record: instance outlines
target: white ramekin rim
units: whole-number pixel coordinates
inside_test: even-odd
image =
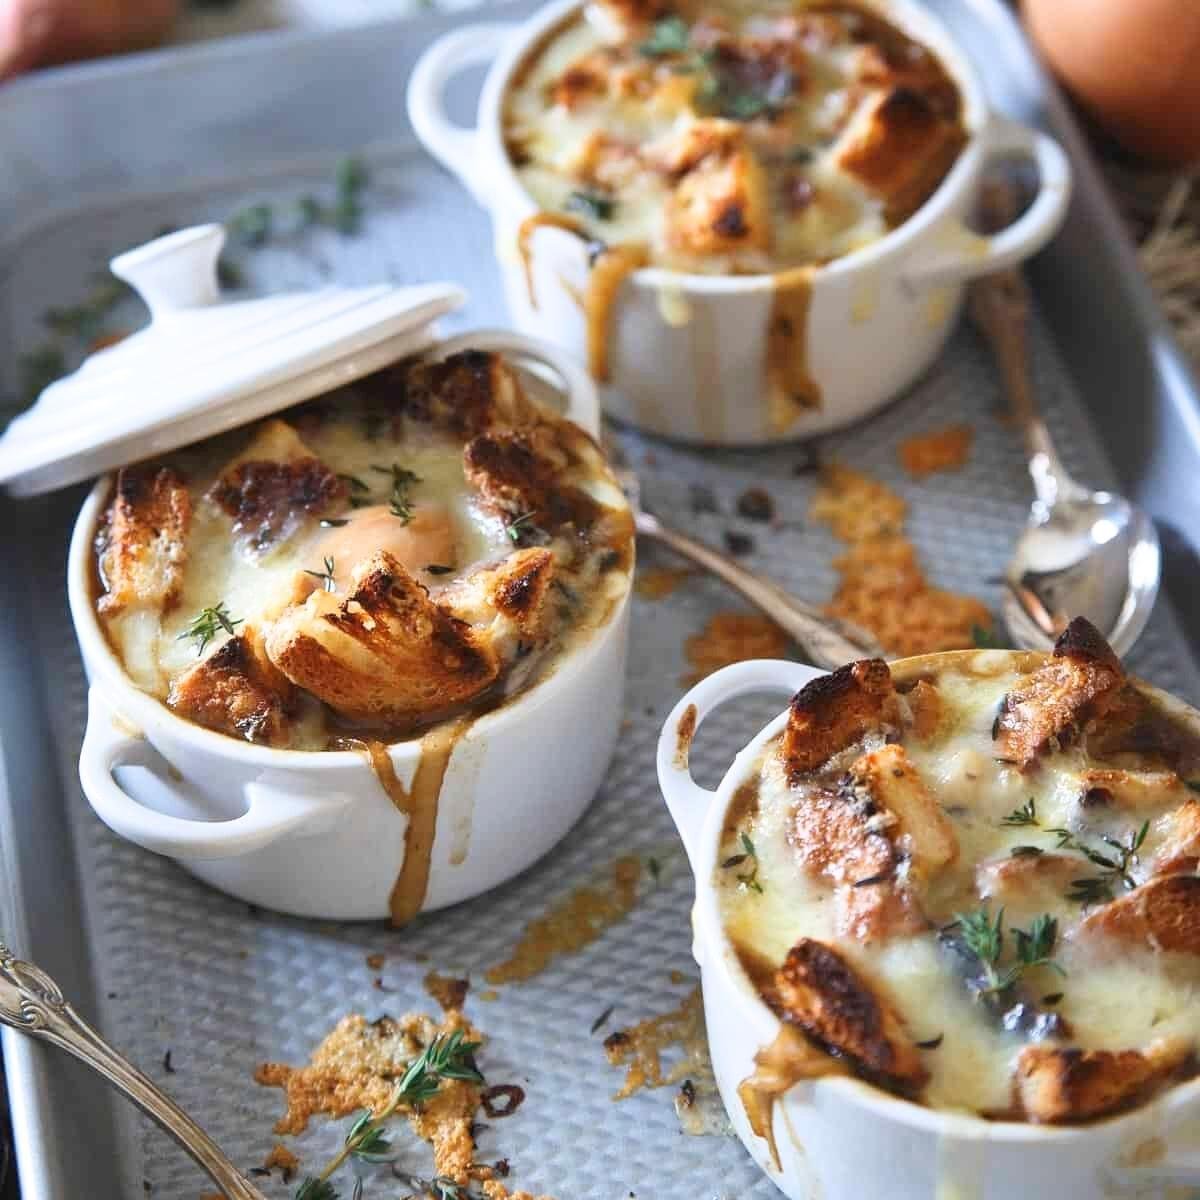
[[[813,267],[814,286],[822,279],[877,268],[882,261],[902,255],[948,213],[977,177],[986,153],[983,138],[991,113],[975,68],[942,21],[914,0],[867,0],[939,55],[960,87],[968,141],[932,196],[906,221],[869,244]],[[488,72],[479,101],[477,131],[491,160],[490,185],[497,189],[487,206],[495,216],[507,211],[522,217],[539,212],[539,206],[521,183],[503,141],[503,104],[515,71],[522,66],[535,43],[587,4],[589,0],[554,0],[518,26]],[[669,289],[697,295],[745,295],[774,289],[775,274],[727,275],[695,274],[653,266],[637,269],[628,277],[634,285],[653,290]]]
[[[877,1116],[935,1135],[973,1142],[1066,1143],[1096,1139],[1100,1132],[1122,1131],[1123,1126],[1136,1127],[1152,1107],[1155,1117],[1165,1117],[1200,1104],[1200,1076],[1179,1082],[1146,1103],[1106,1118],[1079,1125],[1044,1125],[1012,1121],[992,1121],[973,1114],[934,1109],[895,1095],[853,1076],[837,1076],[806,1081],[813,1088],[831,1091],[870,1110]],[[764,1047],[778,1034],[783,1022],[770,1010],[740,963],[722,922],[715,876],[725,815],[739,787],[751,779],[765,745],[785,728],[788,713],[786,709],[762,728],[739,752],[721,782],[704,817],[698,848],[701,861],[694,865],[696,900],[694,911],[695,938],[702,954],[701,969],[721,971],[742,1007],[741,1022]],[[1168,693],[1135,678],[1135,685],[1175,713],[1185,712],[1200,725],[1200,714]],[[727,1025],[715,1031],[709,1028],[708,1037],[730,1037]],[[969,654],[975,651],[943,652]]]
[[[94,540],[102,511],[114,485],[114,476],[108,475],[98,480],[83,503],[74,525],[68,554],[67,587],[72,622],[87,665],[115,710],[153,740],[154,731],[164,731],[177,743],[182,742],[201,752],[242,765],[266,769],[313,772],[333,771],[363,764],[362,755],[356,751],[305,751],[256,745],[201,727],[174,714],[161,700],[139,689],[129,677],[103,633],[92,602],[91,587]],[[636,554],[631,554],[628,568],[623,572],[624,588],[602,623],[591,629],[582,644],[570,647],[547,675],[496,710],[483,714],[472,725],[472,736],[503,737],[506,727],[519,721],[541,705],[551,702],[594,657],[604,652],[623,626],[622,617],[630,602]],[[422,736],[387,744],[388,753],[397,765],[420,759]]]

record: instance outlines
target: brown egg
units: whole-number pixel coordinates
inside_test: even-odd
[[[388,551],[422,582],[428,585],[437,582],[439,575],[425,571],[428,566],[454,566],[457,562],[456,536],[451,511],[443,505],[420,503],[413,505],[412,518],[406,523],[392,513],[387,505],[372,505],[345,514],[349,524],[327,530],[316,540],[305,564],[311,571],[322,572],[326,558],[333,560],[335,582],[340,593],[349,590],[354,568],[380,550]],[[315,587],[320,583],[310,576]]]
[[[1023,14],[1030,33],[1051,67],[1083,107],[1130,152],[1151,160],[1178,165],[1200,159],[1200,4],[1197,0],[1022,0]]]

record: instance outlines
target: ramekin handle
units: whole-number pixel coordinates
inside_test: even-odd
[[[715,792],[699,786],[691,777],[689,759],[691,745],[703,721],[723,704],[747,693],[777,691],[790,695],[824,672],[811,666],[783,660],[750,660],[723,668],[696,684],[676,705],[664,723],[657,747],[657,771],[661,791],[694,870],[701,857],[699,851],[700,838]]]
[[[597,390],[589,373],[566,352],[543,340],[500,329],[487,329],[459,335],[438,344],[432,353],[439,358],[467,349],[489,350],[530,359],[545,366],[560,379],[565,400],[564,415],[594,437],[598,437],[600,430],[600,406]]]
[[[486,204],[485,190],[488,182],[481,176],[478,131],[474,128],[465,128],[450,120],[444,105],[444,92],[449,81],[463,70],[493,60],[517,27],[514,22],[473,24],[450,32],[433,42],[416,64],[407,89],[407,104],[410,121],[423,145],[435,158],[460,179],[480,202]]]
[[[1039,178],[1037,194],[1028,209],[1005,229],[986,237],[973,233],[958,218],[940,226],[931,240],[921,240],[919,253],[905,267],[904,278],[913,283],[963,281],[1016,265],[1033,255],[1057,232],[1065,217],[1071,193],[1071,170],[1066,154],[1056,141],[1047,134],[994,114],[982,134],[986,160],[1031,159],[1037,167]]]
[[[309,824],[327,820],[331,808],[340,808],[347,802],[346,797],[299,795],[262,781],[247,784],[242,791],[248,810],[236,818],[219,821],[194,820],[162,813],[137,801],[118,784],[113,773],[119,767],[133,765],[152,767],[164,762],[145,737],[121,730],[113,711],[95,686],[89,692],[87,726],[80,757],[80,778],[84,793],[99,817],[117,834],[150,851],[171,857],[201,860],[234,857],[253,852]]]

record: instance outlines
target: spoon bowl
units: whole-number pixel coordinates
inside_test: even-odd
[[[1118,656],[1126,654],[1143,630],[1155,603],[1161,572],[1161,555],[1157,533],[1148,515],[1122,496],[1100,490],[1090,494],[1082,492],[1057,498],[1051,505],[1035,500],[1027,528],[1018,541],[1006,573],[1007,589],[1003,604],[1004,620],[1015,641],[1027,648],[1048,650],[1073,616],[1082,615],[1103,631]]]

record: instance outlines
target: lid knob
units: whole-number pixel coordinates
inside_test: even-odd
[[[220,224],[206,224],[185,229],[166,235],[112,259],[110,265],[113,274],[131,285],[150,309],[152,320],[164,319],[177,311],[211,305],[218,300],[217,262],[225,241],[225,230]]]

